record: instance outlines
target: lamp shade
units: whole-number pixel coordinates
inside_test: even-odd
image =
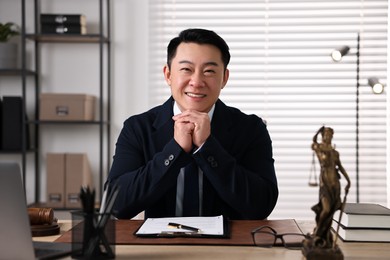
[[[344,45],[346,46],[342,46],[332,51],[331,56],[333,60],[337,62],[341,61],[342,57],[346,55],[349,52],[350,48],[351,47]]]
[[[370,77],[368,80],[368,84],[372,87],[372,91],[376,94],[380,94],[383,93],[384,89],[384,85],[383,84],[379,82],[378,78],[374,77]]]

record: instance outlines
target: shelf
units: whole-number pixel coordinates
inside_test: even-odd
[[[20,150],[0,150],[0,154],[20,154],[24,151]],[[31,149],[27,149],[26,152],[30,152],[29,153],[37,151],[34,149],[29,148]]]
[[[105,37],[98,34],[92,34],[80,35],[72,34],[74,35],[66,34],[68,35],[58,34],[28,34],[27,33],[26,38],[40,42],[51,43],[97,43],[101,42],[101,41],[105,43],[109,42],[108,38]]]
[[[106,121],[83,121],[79,120],[75,121],[59,121],[39,120],[37,121],[30,121],[27,123],[34,124],[58,124],[56,125],[62,124],[60,125],[67,124],[72,125],[76,124],[91,125],[96,125],[103,124],[107,125],[110,123]]]
[[[21,69],[0,69],[0,76],[20,76],[22,75],[24,71]],[[27,70],[25,71],[26,75],[30,75],[31,76],[36,75],[36,72],[29,70]]]

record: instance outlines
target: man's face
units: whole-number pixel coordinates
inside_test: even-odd
[[[195,110],[201,112],[208,112],[219,97],[221,90],[226,84],[230,73],[226,69],[225,74],[220,50],[215,46],[207,44],[186,43],[182,43],[177,47],[176,55],[172,61],[170,70],[166,65],[164,68],[164,73],[167,84],[170,86],[172,95],[182,112],[186,110]]]

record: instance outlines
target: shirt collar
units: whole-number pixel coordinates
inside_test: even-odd
[[[174,100],[173,113],[175,115],[180,114],[181,112],[176,102]],[[211,122],[215,108],[215,104],[214,104],[208,113],[210,120]]]

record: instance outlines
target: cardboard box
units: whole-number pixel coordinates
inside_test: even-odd
[[[95,109],[96,97],[91,95],[83,94],[69,94],[47,93],[41,93],[40,96],[40,107],[39,120],[50,120],[67,121],[72,120],[91,121],[95,119]]]
[[[92,175],[90,166],[89,161],[86,154],[66,154],[65,166],[66,170],[66,176],[65,189],[66,199],[65,204],[66,208],[81,208],[80,196],[80,190],[82,186],[88,186],[92,189]]]
[[[47,197],[46,201],[47,203],[47,207],[58,208],[65,208],[65,154],[61,153],[48,153],[46,162],[47,176]]]
[[[47,206],[55,208],[80,208],[81,204],[79,196],[81,187],[86,185],[93,189],[92,174],[87,154],[82,153],[47,153]]]

